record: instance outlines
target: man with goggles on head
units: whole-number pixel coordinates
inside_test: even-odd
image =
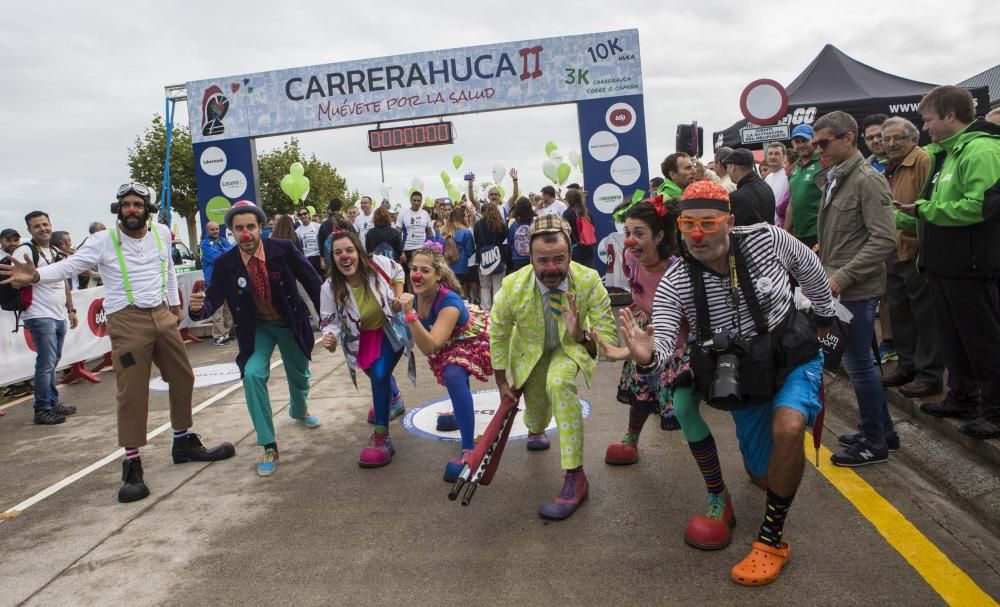
[[[123,467],[123,484],[118,493],[119,502],[137,501],[148,496],[138,451],[146,442],[150,373],[154,362],[169,385],[170,418],[174,434],[172,453],[174,463],[223,460],[235,455],[234,446],[226,442],[210,449],[203,446],[198,435],[191,433],[193,372],[177,327],[182,315],[175,272],[170,253],[170,231],[166,226],[149,221],[158,208],[151,201],[150,188],[140,183],[127,183],[119,187],[116,201],[111,207],[118,220],[114,228],[93,234],[86,245],[61,263],[38,268],[29,260],[13,260],[13,265],[0,268],[0,276],[8,276],[3,282],[19,287],[42,282],[62,281],[97,265],[105,285],[104,308],[111,345],[117,384],[118,444],[126,449]]]
[[[819,393],[822,377],[822,357],[816,335],[824,336],[835,315],[834,302],[820,261],[805,245],[779,228],[763,223],[737,228],[726,189],[708,180],[691,184],[680,197],[678,226],[683,237],[684,257],[667,271],[657,289],[652,318],[655,335],[641,329],[627,309],[621,312],[620,326],[624,347],[600,344],[607,357],[637,361],[639,372],[659,374],[671,360],[682,323],[690,327],[689,348],[695,388],[713,407],[732,411],[744,464],[754,483],[767,492],[765,517],[749,555],[732,569],[731,578],[740,585],[755,586],[773,582],[790,556],[790,545],[782,540],[783,523],[800,482],[804,465],[803,441],[805,428],[820,411]],[[735,525],[732,501],[722,480],[714,439],[697,410],[697,397],[686,412],[675,399],[675,412],[686,436],[705,436],[690,445],[709,492],[709,513],[692,518],[687,527],[685,541],[701,549],[719,549],[729,544],[731,527]],[[790,277],[794,277],[813,304],[816,325],[794,308]]]

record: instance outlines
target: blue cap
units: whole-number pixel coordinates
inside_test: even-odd
[[[791,135],[792,140],[796,137],[801,137],[807,140],[812,140],[814,132],[812,125],[802,124],[797,126],[792,130]]]

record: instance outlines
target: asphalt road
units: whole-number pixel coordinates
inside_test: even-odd
[[[522,440],[509,443],[493,485],[482,487],[468,508],[450,501],[440,472],[456,446],[413,435],[393,422],[392,433],[397,453],[390,467],[360,470],[356,459],[372,428],[364,421],[370,402],[367,379],[356,393],[339,353],[332,355],[316,348],[310,409],[323,419],[315,431],[295,425],[287,416],[287,391],[281,366],[272,371],[271,389],[282,460],[276,475],[263,480],[253,472],[259,453],[240,388],[195,414],[195,429],[208,445],[224,439],[238,445],[236,458],[212,464],[171,464],[169,431],[156,437],[141,451],[151,497],[125,506],[115,501],[122,468],[117,458],[0,524],[0,605],[602,605],[625,604],[678,605],[937,605],[955,601],[951,582],[929,582],[917,566],[926,555],[902,553],[893,545],[900,529],[878,527],[809,463],[784,530],[794,554],[778,580],[765,588],[744,588],[729,581],[729,568],[744,556],[757,532],[765,496],[745,478],[729,415],[709,409],[704,412],[721,451],[723,473],[733,495],[738,522],[731,547],[713,553],[694,550],[681,541],[686,520],[704,509],[704,486],[680,432],[663,432],[652,419],[642,438],[639,464],[621,469],[603,464],[604,448],[624,431],[627,410],[614,399],[620,364],[600,363],[595,387],[580,391],[594,406],[586,425],[585,468],[591,484],[590,500],[567,522],[545,522],[536,515],[537,505],[554,497],[561,485],[556,437],[549,452],[528,453]],[[60,427],[33,426],[29,401],[10,407],[0,423],[6,465],[0,467],[0,511],[6,510],[116,451],[113,374],[104,372],[102,384],[63,387],[63,398],[80,410]],[[1000,596],[1000,539],[956,497],[922,473],[905,449],[887,464],[858,470],[860,476],[981,591],[987,602]],[[835,435],[853,425],[845,386],[834,383],[828,389],[830,408],[824,444],[835,450]],[[418,357],[418,386],[410,386],[401,367],[396,372],[410,409],[445,393]],[[233,361],[236,347],[188,346],[194,366]],[[167,421],[166,392],[151,395],[150,430]],[[196,389],[196,406],[235,384]],[[998,482],[995,475],[970,482]]]

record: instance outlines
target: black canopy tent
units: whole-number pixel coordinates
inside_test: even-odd
[[[792,129],[799,124],[811,124],[818,117],[835,110],[847,111],[860,123],[865,116],[878,113],[904,117],[912,121],[920,128],[923,122],[916,110],[920,98],[937,85],[907,79],[883,72],[851,58],[828,43],[819,54],[795,80],[787,86],[788,108],[786,115],[775,125],[764,127],[741,120],[721,132],[713,133],[714,149],[722,146],[760,149],[767,141],[788,141]],[[989,109],[989,96],[986,86],[969,89],[976,99],[979,113],[984,114]]]

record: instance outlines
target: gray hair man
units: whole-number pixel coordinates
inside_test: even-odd
[[[845,112],[835,111],[819,118],[814,124],[813,142],[829,169],[816,175],[813,180],[824,193],[818,216],[819,253],[833,294],[841,296],[841,303],[854,315],[842,361],[853,385],[859,409],[859,437],[849,446],[831,457],[835,465],[852,467],[888,461],[886,438],[894,430],[879,376],[872,363],[870,347],[874,337],[874,318],[876,306],[885,289],[886,274],[885,262],[894,250],[894,225],[890,191],[885,178],[866,162],[857,147],[858,125],[854,118]]]

